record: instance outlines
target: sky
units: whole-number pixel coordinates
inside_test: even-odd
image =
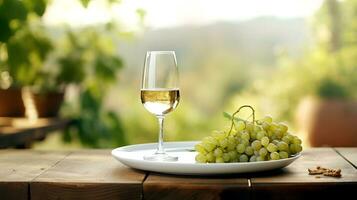
[[[66,23],[72,26],[79,26],[97,23],[104,23],[114,19],[130,29],[135,29],[138,25],[140,20],[136,12],[137,8],[146,10],[145,25],[154,29],[188,25],[203,25],[213,23],[220,21],[232,21],[245,20],[261,16],[274,16],[283,18],[302,17],[306,17],[310,16],[320,7],[323,0],[121,0],[120,3],[110,6],[103,0],[92,0],[86,9],[82,7],[78,0],[53,0],[44,17],[45,24],[54,25]]]

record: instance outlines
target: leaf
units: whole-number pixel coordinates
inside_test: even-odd
[[[0,18],[5,19],[9,22],[8,23],[13,19],[26,20],[27,15],[27,11],[23,3],[24,2],[22,2],[18,0],[3,0],[0,5]]]
[[[87,8],[89,4],[90,0],[80,0],[82,5],[83,5],[83,7]]]
[[[136,10],[136,14],[138,15],[141,22],[143,22],[146,15],[146,11],[143,9],[140,8]]]
[[[12,32],[7,21],[0,18],[0,42],[7,42],[10,37],[11,37],[12,33]]]
[[[223,116],[228,119],[231,120],[232,120],[232,115],[226,112],[223,112]],[[234,117],[235,121],[247,121],[238,117]]]
[[[33,12],[37,14],[38,16],[42,16],[45,12],[47,4],[47,0],[23,0],[23,2],[25,6],[29,12]]]

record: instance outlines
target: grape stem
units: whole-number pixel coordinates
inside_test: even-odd
[[[234,120],[235,119],[234,116],[239,113],[241,109],[246,108],[250,108],[252,112],[252,117],[253,121],[252,122],[254,126],[255,120],[255,111],[253,107],[249,105],[244,105],[240,107],[239,107],[237,111],[235,111],[232,115],[230,131],[229,132],[228,134],[229,136],[232,130],[235,125]]]

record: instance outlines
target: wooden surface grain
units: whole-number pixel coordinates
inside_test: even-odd
[[[104,199],[141,199],[142,193],[142,183],[145,177],[145,172],[137,171],[128,168],[112,158],[109,150],[85,150],[83,151],[73,152],[55,166],[43,173],[30,183],[31,195],[31,200],[49,199],[91,199],[95,200]]]
[[[336,151],[340,154],[347,160],[355,167],[356,170],[357,168],[357,148],[335,148]]]
[[[355,194],[357,187],[357,169],[352,165],[356,165],[357,148],[315,148],[305,150],[300,158],[286,168],[269,172],[238,175],[212,176],[184,176],[149,173],[128,168],[112,158],[109,150],[84,150],[67,152],[55,151],[11,150],[0,150],[0,200],[15,199],[29,199],[33,200],[50,199],[137,199],[178,199],[182,200],[199,199],[304,199],[335,199]],[[341,168],[343,177],[337,178],[321,176],[319,177],[308,175],[307,168],[312,168],[318,166],[333,168]]]
[[[51,152],[33,151],[11,150],[0,150],[0,191],[1,199],[14,199],[19,200],[24,199],[28,199],[29,187],[29,183],[35,178],[45,171],[53,166],[60,160],[66,156],[69,152]]]
[[[353,166],[344,159],[331,148],[316,148],[314,149],[310,149],[304,150],[301,157],[289,166],[280,170],[256,174],[252,175],[251,181],[252,191],[252,198],[255,199],[265,198],[284,199],[302,199],[307,197],[326,198],[328,199],[341,197],[341,193],[348,193],[352,194],[357,187],[357,173]],[[338,169],[336,168],[342,169],[342,178],[328,177],[323,175],[319,176],[308,175],[307,168],[316,168],[314,167],[319,166]]]
[[[32,143],[38,140],[42,140],[50,133],[56,130],[62,130],[67,128],[74,123],[73,121],[68,119],[50,118],[40,118],[34,122],[30,121],[26,118],[20,118],[0,117],[0,148],[7,148],[11,147],[22,148],[30,148]]]
[[[233,175],[214,177],[180,176],[159,174],[155,173],[150,173],[144,183],[144,199],[148,200],[163,199],[175,199],[184,200],[203,199],[207,200],[218,199],[224,199],[228,198],[237,199],[249,199],[249,189],[248,180],[245,176]]]

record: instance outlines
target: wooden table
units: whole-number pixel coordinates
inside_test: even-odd
[[[280,170],[261,173],[208,177],[178,176],[152,173],[130,169],[112,158],[109,150],[56,151],[49,152],[29,150],[0,150],[0,199],[14,199],[18,200],[27,199],[35,200],[46,199],[92,199],[96,200],[103,199],[177,199],[181,200],[192,199],[303,199],[325,199],[348,198],[356,199],[357,189],[357,148],[315,148],[304,151],[302,157],[289,166]],[[342,178],[336,178],[322,176],[318,178],[307,174],[307,169],[317,165],[342,169]]]
[[[68,119],[50,118],[41,118],[34,121],[29,120],[26,118],[20,118],[0,117],[0,148],[7,148],[11,147],[22,148],[29,148],[34,141],[39,141],[44,139],[51,132],[59,130],[63,130],[73,124],[73,121]]]

